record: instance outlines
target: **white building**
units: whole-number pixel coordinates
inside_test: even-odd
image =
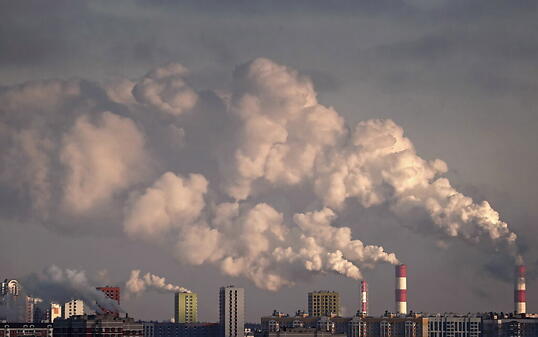
[[[219,293],[219,317],[221,333],[221,336],[226,337],[244,337],[244,289],[233,286],[228,286],[226,287],[221,287]]]
[[[84,315],[84,302],[81,300],[72,300],[65,303],[62,308],[62,318],[66,319],[72,316],[79,315]]]

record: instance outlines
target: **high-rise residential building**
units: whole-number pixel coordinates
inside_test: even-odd
[[[180,292],[176,292],[174,296],[174,318],[176,323],[193,323],[198,321],[197,313],[198,309],[197,298],[197,293]]]
[[[20,284],[17,280],[13,279],[5,279],[0,285],[0,295],[5,296],[9,295],[14,296],[19,296],[21,288]]]
[[[84,315],[84,302],[81,300],[73,300],[66,302],[62,307],[62,318],[67,319],[71,317],[72,316]]]
[[[111,287],[107,285],[108,286],[102,287],[98,287],[95,289],[102,291],[107,297],[112,299],[116,301],[118,305],[119,303],[120,305],[120,292],[121,292],[119,287]]]
[[[62,307],[61,305],[57,303],[51,302],[50,305],[49,309],[47,311],[47,320],[51,323],[53,323],[56,318],[61,318],[62,316]]]
[[[102,292],[109,298],[115,301],[118,305],[119,307],[120,301],[120,288],[118,287],[111,287],[107,285],[108,286],[102,287],[97,287],[96,289]],[[113,310],[104,308],[101,304],[99,307],[103,313],[107,313],[116,315],[120,315],[118,310]]]
[[[244,333],[244,288],[237,288],[232,285],[231,286],[221,287],[219,293],[219,312],[220,334],[221,337],[243,337]]]
[[[36,311],[39,312],[39,307],[38,309],[37,304],[42,302],[42,299],[28,296],[26,296],[25,301],[25,311],[24,318],[25,322],[29,323],[38,322],[41,320],[41,317],[36,317]]]
[[[316,316],[314,317],[324,316],[331,317],[340,316],[341,313],[340,308],[340,298],[339,293],[332,291],[328,291],[324,290],[322,291],[308,292],[308,311],[310,316]]]

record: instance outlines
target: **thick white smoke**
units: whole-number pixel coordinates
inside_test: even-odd
[[[9,194],[14,206],[2,208],[6,217],[22,217],[27,213],[52,228],[89,230],[97,224],[120,224],[129,237],[161,245],[181,262],[198,265],[208,263],[218,266],[225,274],[246,277],[262,288],[274,290],[319,273],[333,272],[360,279],[362,267],[371,267],[380,262],[397,263],[396,256],[375,245],[368,245],[353,237],[351,228],[333,225],[339,212],[347,206],[360,204],[364,208],[385,204],[406,224],[422,223],[410,228],[439,240],[454,238],[473,244],[494,246],[510,254],[515,254],[516,236],[486,201],[477,203],[455,190],[443,176],[448,166],[441,160],[424,160],[418,156],[411,141],[404,136],[403,129],[390,120],[368,120],[349,127],[335,110],[319,103],[311,80],[288,67],[260,58],[239,67],[234,71],[234,88],[211,92],[197,92],[185,82],[186,68],[176,63],[154,69],[138,81],[124,80],[104,85],[78,80],[65,81],[57,80],[33,82],[0,90],[0,192]],[[295,190],[309,203],[307,210],[277,207],[273,200],[285,199]],[[133,280],[133,289],[147,285]]]
[[[84,301],[84,304],[92,309],[100,312],[101,308],[113,311],[121,312],[122,311],[117,302],[109,298],[102,292],[96,289],[96,287],[87,277],[85,271],[70,269],[62,269],[52,264],[41,272],[29,275],[22,279],[21,283],[26,293],[33,297],[38,297],[48,302],[64,303],[72,299],[80,299]]]
[[[129,279],[125,283],[125,289],[127,290],[128,294],[137,295],[147,291],[154,291],[163,293],[176,292],[191,292],[191,291],[183,287],[167,283],[165,278],[149,273],[147,273],[141,276],[141,270],[132,270]]]

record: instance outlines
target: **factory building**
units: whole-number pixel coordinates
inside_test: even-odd
[[[340,296],[338,292],[333,291],[321,290],[323,291],[308,292],[308,312],[310,316],[319,317],[323,316],[332,317],[341,316],[340,301]]]
[[[176,323],[194,323],[198,321],[198,309],[197,294],[188,292],[176,292],[174,296],[174,319]]]
[[[220,331],[221,337],[243,337],[244,331],[244,289],[236,287],[232,285],[231,286],[221,287],[219,291],[219,315]]]

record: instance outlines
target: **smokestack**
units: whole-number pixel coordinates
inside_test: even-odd
[[[368,286],[367,282],[363,280],[360,284],[360,315],[363,316],[367,316],[368,312]]]
[[[525,282],[526,267],[523,265],[516,266],[515,275],[514,301],[514,306],[515,306],[514,310],[516,314],[526,314],[526,280]]]
[[[396,284],[395,297],[395,312],[398,314],[407,314],[407,286],[406,282],[407,278],[407,267],[404,263],[395,267]]]

